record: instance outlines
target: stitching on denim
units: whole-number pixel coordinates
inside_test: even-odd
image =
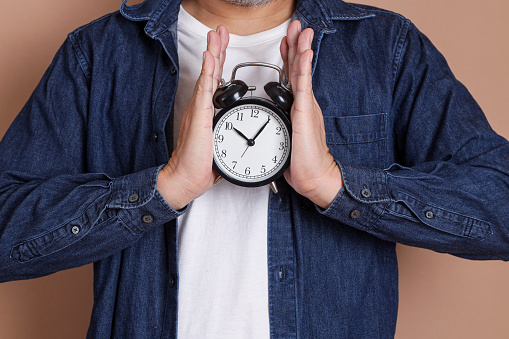
[[[151,178],[151,186],[153,189],[149,194],[143,195],[143,199],[139,200],[136,204],[132,203],[125,202],[121,202],[123,196],[122,192],[129,189],[128,195],[129,195],[138,190],[131,188],[126,184],[126,177],[120,177],[112,180],[111,189],[111,196],[107,206],[106,204],[106,208],[117,208],[129,210],[139,208],[149,203],[153,197],[155,190],[155,185],[154,181],[157,181],[157,179]],[[120,202],[114,202],[115,198],[119,198]],[[155,176],[158,171],[153,174]]]
[[[358,15],[353,15],[355,14],[347,15],[343,14],[340,16],[335,16],[331,18],[333,19],[351,19],[349,20],[356,19],[365,19],[375,17],[375,14],[371,13],[369,13],[370,11],[354,4],[344,2],[345,5],[358,12],[360,14]]]
[[[390,203],[391,202],[386,202],[382,207],[374,206],[376,207],[374,213],[377,213],[378,210],[380,210],[380,213],[374,218],[373,222],[372,222],[365,227],[368,229],[373,229],[377,228],[375,226],[382,217],[386,212],[387,207]]]
[[[347,119],[352,118],[362,118],[366,117],[383,116],[387,116],[387,112],[383,112],[381,113],[364,114],[356,115],[337,116],[333,115],[324,115],[324,118]]]
[[[347,6],[357,8],[357,9],[366,13],[372,12],[376,12],[382,14],[388,15],[392,15],[401,18],[399,19],[407,20],[404,16],[399,13],[391,11],[386,9],[365,5],[354,3],[345,3]]]
[[[51,112],[53,121],[55,121],[55,126],[56,132],[59,140],[67,140],[63,136],[62,129],[58,122],[58,118],[57,111],[52,110]],[[80,61],[76,54],[76,50],[72,42],[71,34],[67,37],[66,43],[70,44],[71,47],[74,53],[74,55],[77,59],[79,65],[82,70],[85,77],[86,83],[89,84],[89,80],[86,75],[83,69]],[[67,145],[71,143],[65,143],[64,147],[62,148],[66,155],[65,157],[74,163],[74,167],[80,168],[74,159],[74,154],[70,151]]]
[[[379,128],[372,133],[361,133],[365,135],[367,134],[369,135],[373,134],[378,135],[368,140],[352,141],[333,141],[327,140],[327,144],[332,145],[344,145],[365,144],[374,142],[383,141],[387,139],[386,132],[387,126],[386,128],[387,120],[387,113],[376,113],[378,114],[373,114],[350,116],[343,116],[339,117],[333,116],[323,116],[324,120],[327,119],[336,120],[340,121],[344,119],[345,121],[352,118],[376,117],[380,117],[382,119],[382,123],[377,125],[383,128]]]
[[[320,19],[320,22],[323,26],[321,28],[324,32],[331,33],[336,31],[336,29],[330,30],[330,28],[328,27],[332,26],[332,23],[329,16],[326,11],[323,5],[320,1],[316,1],[316,2],[319,7],[321,11],[321,12],[325,14],[324,17],[329,20],[326,22],[322,19]],[[320,41],[317,41],[317,52],[318,54],[318,49],[320,45],[320,42],[323,37],[323,32],[321,38],[320,36]]]
[[[391,208],[390,209],[390,205],[389,204],[386,208],[387,213],[400,217],[401,217],[413,222],[422,222],[417,217],[408,215],[398,212]]]
[[[124,0],[121,5],[120,12],[125,18],[137,21],[140,21],[148,19],[147,16],[142,15],[138,15],[128,14],[125,10],[125,9],[132,10],[136,10],[144,6],[144,2],[138,4],[132,5],[127,5],[127,1],[125,0]]]
[[[104,15],[86,24],[79,27],[72,32],[72,34],[78,33],[85,29],[89,28],[88,27],[93,25],[101,21],[103,21],[109,19],[109,18],[118,14],[120,14],[119,13],[118,9],[117,11]]]
[[[87,210],[88,210],[100,199],[105,196],[103,195],[97,199],[86,207],[80,215],[68,221],[63,222],[59,224],[53,228],[38,235],[36,235],[21,242],[13,246],[14,247],[23,244],[31,242],[45,236],[46,235],[52,233],[61,228],[79,219],[84,217],[86,214]]]
[[[339,142],[327,141],[327,144],[332,145],[352,145],[367,144],[375,142],[382,141],[386,139],[385,137],[379,137],[381,138],[370,139],[372,140],[361,141],[343,142]]]
[[[168,31],[169,30],[169,26],[167,26],[161,22],[159,20],[162,14],[166,11],[169,4],[169,1],[163,1],[160,5],[152,14],[150,18],[149,22],[145,28],[145,31],[148,35],[148,30],[150,29],[155,32],[156,32],[159,27],[163,27],[159,33],[155,34],[150,34],[151,38],[156,38],[160,35]],[[174,20],[173,22],[170,24],[173,24]]]
[[[314,73],[317,65],[318,59],[318,57],[320,50],[321,43],[324,36],[324,32],[322,31],[320,35],[319,33],[317,38],[316,36],[316,51],[314,51],[314,53],[312,63],[312,76]]]
[[[468,221],[467,219],[467,224],[464,230],[463,235],[469,237],[470,237],[471,232],[473,227],[473,222],[470,218]]]
[[[393,93],[396,82],[396,78],[401,66],[401,62],[407,42],[408,32],[409,32],[411,23],[407,18],[403,23],[403,24],[400,30],[400,34],[399,34],[395,48],[395,51],[393,61],[393,70],[392,79]]]
[[[108,19],[113,16],[117,15],[121,11],[115,11],[117,12],[110,13],[103,16],[92,21],[87,24],[80,27],[76,29],[68,35],[68,37],[72,44],[74,51],[87,80],[87,83],[90,83],[90,78],[91,76],[90,71],[90,67],[85,57],[85,54],[78,40],[78,35],[83,30],[99,22],[104,21]]]
[[[141,231],[137,232],[132,229],[132,228],[127,225],[129,224],[125,222],[119,214],[117,214],[113,217],[116,218],[121,225],[122,226],[126,228],[130,233],[136,236],[137,236],[142,233]]]
[[[73,34],[69,34],[68,36],[76,58],[84,75],[86,79],[86,81],[90,86],[91,80],[91,74],[90,67],[85,57],[82,49],[77,40],[77,37]]]
[[[151,26],[147,25],[147,27],[151,27],[154,31],[156,31],[158,27],[162,27],[161,31],[156,34],[150,35],[154,39],[159,37],[160,35],[164,34],[170,30],[170,27],[158,22],[156,23],[155,23]]]
[[[153,17],[155,21],[157,21],[161,15],[166,9],[168,6],[169,1],[167,0],[163,1],[161,3],[158,7],[154,12],[152,16]]]
[[[62,228],[65,228],[69,225],[83,218],[83,223],[80,223],[80,225],[85,225],[88,220],[89,223],[93,222],[96,223],[97,219],[92,221],[88,219],[87,215],[87,211],[94,208],[98,201],[100,201],[105,196],[103,195],[87,206],[79,216],[69,221],[60,224],[54,228],[41,234],[28,239],[19,243],[18,243],[11,248],[10,256],[9,257],[13,260],[17,262],[24,263],[31,261],[35,259],[48,256],[63,250],[81,240],[89,234],[92,230],[94,225],[91,225],[89,229],[85,232],[83,231],[83,227],[81,227],[81,231],[79,236],[73,235],[69,235],[65,238],[75,237],[75,240],[67,243],[54,251],[44,254],[41,253],[40,248],[47,248],[48,245],[44,246],[37,246],[33,243],[37,240],[44,237],[49,234],[53,233]],[[37,255],[30,256],[28,260],[19,260],[14,258],[13,256],[15,248],[19,248],[24,245],[27,246],[33,254],[35,251]],[[100,225],[114,217],[114,216],[107,219],[99,224]]]
[[[171,73],[171,69],[168,69],[164,77],[161,82],[160,86],[156,89],[153,100],[152,107],[152,112],[156,111],[157,100],[159,96],[159,95],[163,88]],[[177,86],[174,86],[175,88],[170,98],[174,98],[174,96],[176,89],[178,85],[178,76],[177,78]],[[154,73],[157,72],[157,67],[154,67]],[[159,48],[164,49],[163,47],[159,47]]]
[[[168,1],[166,0],[161,2],[159,6],[153,11],[149,13],[142,15],[144,14],[135,15],[130,13],[128,14],[124,9],[135,10],[144,6],[144,2],[131,6],[126,4],[128,1],[123,1],[121,5],[120,13],[125,17],[132,20],[136,21],[140,21],[153,19],[157,22],[158,17],[163,10],[168,6]]]
[[[390,147],[389,144],[390,142],[388,141],[390,137],[388,132],[390,127],[389,126],[389,116],[386,112],[385,114],[382,118],[382,129],[383,129],[381,133],[385,136],[385,139],[380,141],[384,143],[380,146],[380,155],[381,157],[380,164],[382,164],[382,167],[385,168],[391,164],[391,161],[390,161],[388,156],[387,155],[391,153]],[[388,180],[386,172],[384,170],[384,180],[387,188],[387,182]],[[390,111],[390,108],[388,108],[388,111]],[[387,191],[388,193],[388,188]]]
[[[409,195],[402,191],[398,190],[393,190],[406,197],[410,200],[413,200],[419,203],[432,208],[458,216],[464,219],[466,219],[465,228],[468,227],[468,223],[472,223],[471,229],[474,226],[474,222],[478,226],[485,226],[487,231],[491,231],[491,225],[489,222],[470,216],[465,215],[436,205],[429,203],[424,202],[410,195]],[[458,221],[450,218],[445,215],[441,215],[440,217],[449,221],[458,223]]]
[[[367,201],[364,199],[359,198],[351,191],[350,186],[355,186],[350,184],[349,178],[343,176],[344,186],[345,189],[353,199],[361,203],[366,204],[372,204],[385,202],[389,202],[393,200],[390,195],[387,185],[387,176],[384,170],[376,169],[372,169],[368,168],[366,170],[375,174],[375,178],[376,182],[382,184],[385,189],[385,194],[378,199],[374,199]],[[343,166],[337,161],[336,161],[342,173],[344,173]],[[382,197],[386,195],[386,198]]]
[[[455,232],[449,229],[443,228],[437,228],[434,224],[429,224],[420,219],[414,211],[412,211],[407,205],[407,207],[411,212],[412,216],[406,215],[398,212],[392,209],[388,209],[388,212],[393,215],[401,217],[410,221],[425,225],[428,227],[432,228],[437,231],[449,234],[455,236],[467,238],[476,240],[481,241],[485,240],[491,232],[491,228],[488,224],[487,230],[487,234],[486,236],[474,238],[475,237],[470,236],[470,232],[473,224],[472,219],[467,218],[467,222],[465,227],[462,232]],[[440,217],[444,219],[456,223],[462,223],[443,216]],[[467,231],[466,233],[467,228],[469,231],[467,235]],[[414,199],[418,202],[420,200]],[[439,210],[441,208],[436,208]]]

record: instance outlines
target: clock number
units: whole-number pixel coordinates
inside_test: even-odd
[[[237,164],[237,161],[232,161],[233,167],[232,169],[236,169],[235,168]]]
[[[222,150],[221,155],[224,159],[227,155],[227,152],[224,148],[224,150]]]
[[[259,112],[259,110],[252,109],[251,113],[251,117],[256,118],[258,118]]]
[[[243,112],[237,112],[237,120],[239,121],[243,121]]]
[[[245,174],[248,175],[252,172],[250,172],[250,167],[247,167],[245,170]]]
[[[224,135],[218,135],[218,139],[217,137],[219,143],[222,143],[224,140]]]
[[[226,122],[225,130],[232,130],[233,128],[233,123],[229,122]]]
[[[260,172],[263,173],[267,172],[266,171],[265,165],[262,165]]]
[[[277,128],[276,126],[276,132],[277,130],[276,135],[281,135],[281,132],[282,128],[278,126]]]
[[[284,142],[280,142],[280,145],[279,150],[283,150],[285,146],[285,143]]]
[[[273,157],[275,158],[272,158],[273,163],[277,163],[277,156]]]

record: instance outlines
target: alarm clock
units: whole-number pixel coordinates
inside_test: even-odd
[[[275,182],[284,172],[288,167],[290,163],[292,129],[289,117],[290,110],[293,103],[293,97],[289,84],[285,86],[283,82],[285,77],[282,69],[275,65],[259,62],[248,62],[239,64],[233,68],[231,80],[226,84],[223,79],[213,97],[214,106],[220,110],[213,120],[213,166],[221,177],[234,184],[246,187],[257,187],[270,184],[275,193],[277,193]],[[279,81],[266,83],[264,89],[271,101],[260,97],[244,97],[247,92],[255,90],[255,86],[248,86],[245,82],[235,79],[237,70],[243,67],[266,67],[271,68],[279,72]]]

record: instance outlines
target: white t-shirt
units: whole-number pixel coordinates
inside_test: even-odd
[[[224,180],[212,189],[191,203],[187,213],[178,218],[179,291],[178,300],[178,338],[270,338],[268,302],[267,231],[269,187],[249,188],[238,187]],[[181,7],[178,19],[178,49],[180,73],[174,112],[174,146],[177,139],[182,113],[191,99],[196,81],[200,73],[203,53],[206,49],[206,37],[211,28],[207,27],[194,18]],[[229,82],[233,67],[241,62],[258,61],[271,63],[283,67],[278,45],[286,33],[290,20],[281,25],[265,32],[247,36],[231,35],[223,71],[223,78]],[[237,72],[236,78],[244,81],[249,86],[257,86],[254,96],[267,97],[262,87],[269,81],[278,81],[278,72],[260,67],[245,67]]]

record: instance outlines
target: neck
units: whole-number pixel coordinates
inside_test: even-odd
[[[275,0],[266,5],[258,7],[243,7],[231,4],[223,0],[182,0],[182,6],[187,12],[205,25],[214,30],[218,25],[223,25],[227,27],[230,33],[242,36],[250,35],[264,31],[276,27],[292,17],[295,10],[295,0]]]

